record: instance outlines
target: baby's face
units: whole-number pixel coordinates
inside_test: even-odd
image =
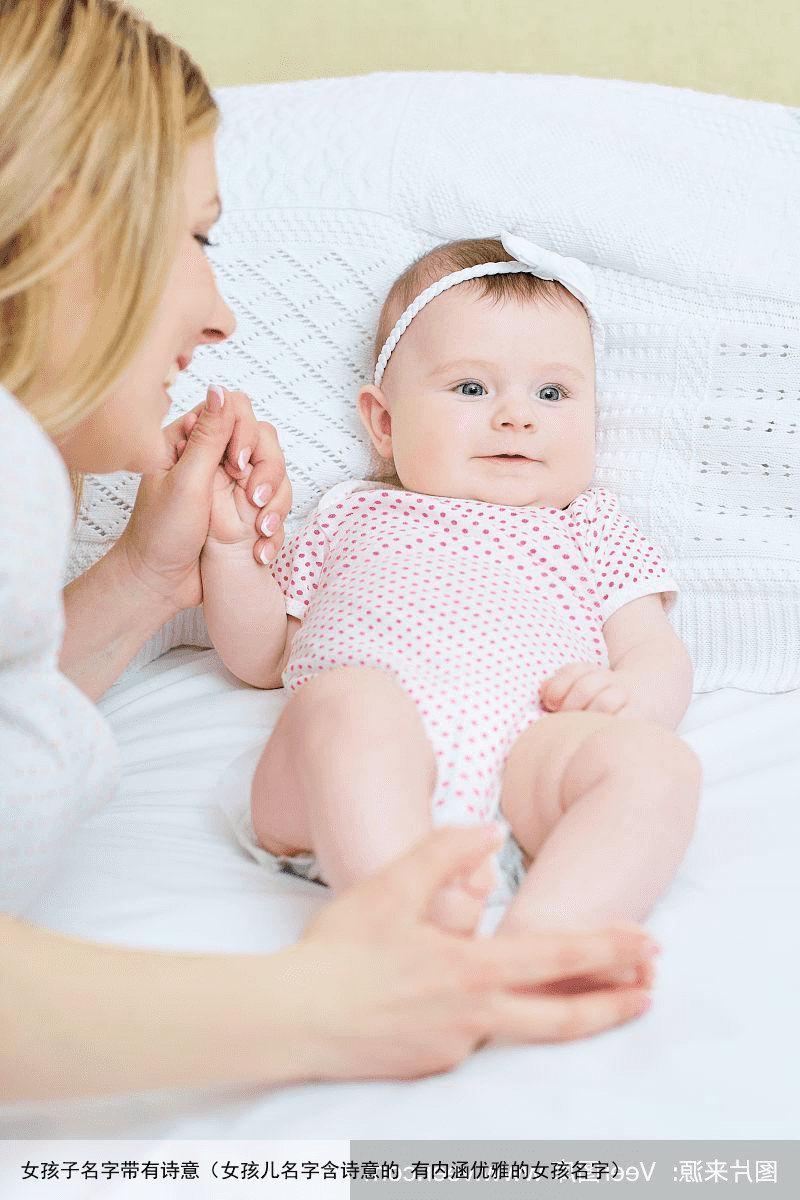
[[[379,453],[393,456],[398,477],[409,491],[514,506],[565,507],[591,483],[595,452],[595,378],[593,345],[587,315],[578,302],[496,302],[466,285],[456,285],[431,302],[415,317],[390,358],[380,389],[364,389],[359,405]],[[386,409],[383,432],[376,436],[375,425],[365,417],[364,394],[371,391],[381,396]]]

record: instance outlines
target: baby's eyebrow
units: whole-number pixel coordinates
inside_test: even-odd
[[[553,374],[568,375],[581,382],[586,382],[586,377],[580,369],[571,364],[563,363],[548,363],[543,365],[540,369],[543,374]]]
[[[463,358],[448,362],[434,369],[434,375],[440,375],[456,373],[462,373],[470,371],[488,372],[494,368],[496,364],[489,361]]]
[[[471,371],[488,372],[496,368],[496,364],[485,360],[459,359],[446,363],[435,369],[433,373],[435,376],[456,373],[463,373]],[[536,367],[537,374],[569,376],[579,382],[586,382],[586,376],[580,369],[571,364],[554,362],[541,364]]]

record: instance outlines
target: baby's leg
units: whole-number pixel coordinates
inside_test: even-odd
[[[545,716],[525,730],[511,750],[505,769],[501,807],[532,866],[500,928],[506,930],[550,926],[590,927],[644,918],[675,873],[693,832],[700,784],[700,765],[690,748],[666,728],[646,721],[584,713],[565,713]]]
[[[336,892],[372,874],[418,841],[431,827],[431,801],[436,779],[435,756],[416,707],[406,691],[384,671],[362,667],[328,670],[307,682],[289,698],[258,765],[252,787],[252,821],[259,843],[271,853],[285,855],[312,850],[318,858],[322,876]],[[466,904],[441,894],[435,918],[457,928],[472,928],[480,915],[484,895]]]

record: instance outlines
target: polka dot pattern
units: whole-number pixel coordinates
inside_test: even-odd
[[[272,567],[290,614],[302,619],[282,681],[291,692],[325,669],[363,665],[387,671],[406,689],[417,705],[437,758],[437,784],[433,800],[435,821],[469,823],[493,819],[498,804],[504,761],[515,739],[542,712],[537,698],[542,683],[564,664],[575,661],[609,662],[601,628],[611,613],[633,598],[674,588],[652,544],[621,515],[616,499],[600,489],[581,494],[567,510],[509,507],[382,488],[358,481],[333,488],[302,527],[286,544]]]

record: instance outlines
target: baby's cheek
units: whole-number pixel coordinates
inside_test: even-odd
[[[570,464],[570,473],[575,497],[588,489],[592,481],[596,463],[596,450],[593,426],[591,431],[584,429],[575,430],[575,436],[568,441],[566,449],[567,458]]]

